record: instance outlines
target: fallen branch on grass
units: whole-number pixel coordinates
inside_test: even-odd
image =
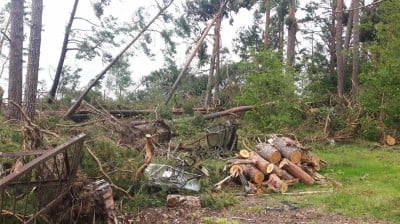
[[[112,180],[108,174],[103,170],[102,165],[100,161],[94,153],[86,146],[86,149],[92,157],[96,162],[98,166],[99,170],[107,180],[110,184],[110,186],[123,193],[130,199],[132,199],[132,197],[129,193],[129,192],[122,188],[114,184]]]

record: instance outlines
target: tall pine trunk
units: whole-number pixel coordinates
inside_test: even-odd
[[[43,5],[43,0],[32,0],[32,10],[29,47],[28,63],[26,80],[24,100],[25,102],[24,109],[29,118],[33,119],[35,114],[37,93],[38,76],[39,66],[40,53],[41,39],[42,19]]]
[[[9,101],[13,101],[20,106],[22,103],[22,83],[23,61],[23,28],[24,4],[24,0],[11,0],[11,30],[10,41],[9,74],[9,78],[8,97]],[[21,115],[17,107],[9,104],[7,118],[10,119],[20,120]]]
[[[353,14],[354,12],[353,21],[353,58],[352,79],[352,93],[355,94],[358,92],[359,80],[359,73],[360,53],[360,43],[359,39],[360,35],[360,21],[359,8],[360,4],[359,0],[352,0],[354,1],[354,5]]]
[[[61,76],[63,70],[64,62],[66,57],[67,49],[68,44],[72,26],[75,16],[76,13],[79,0],[75,0],[72,11],[70,15],[69,21],[66,27],[64,37],[63,43],[59,59],[52,86],[49,92],[49,96],[48,103],[52,103],[55,98]]]
[[[297,27],[297,23],[295,15],[295,10],[296,5],[295,0],[291,0],[290,4],[289,13],[288,35],[287,46],[287,68],[291,70],[293,69],[295,61],[295,47],[296,37]]]
[[[270,18],[271,4],[271,0],[266,0],[265,18],[265,32],[263,38],[264,45],[267,49],[269,46],[269,41],[270,23]]]
[[[336,17],[336,56],[337,64],[336,62],[337,72],[337,92],[339,97],[343,97],[345,88],[345,68],[343,62],[343,43],[342,39],[343,27],[343,0],[337,0]]]
[[[217,18],[215,23],[214,30],[214,40],[212,53],[210,61],[210,65],[209,72],[207,87],[206,92],[206,96],[205,100],[204,107],[207,108],[211,102],[212,94],[212,90],[213,88],[216,84],[215,73],[217,60],[219,52],[220,42],[219,44],[220,38],[220,32],[222,19],[222,15],[220,14]]]

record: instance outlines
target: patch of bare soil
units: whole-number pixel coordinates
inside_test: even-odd
[[[145,209],[136,214],[125,216],[123,223],[142,223],[140,224],[172,223],[177,224],[182,223],[186,224],[211,223],[241,223],[245,224],[264,223],[277,223],[282,224],[286,223],[295,224],[317,223],[326,224],[383,224],[387,222],[370,219],[361,219],[353,218],[340,214],[328,213],[318,209],[312,209],[300,208],[293,204],[283,201],[278,205],[270,206],[267,199],[262,197],[253,196],[240,199],[237,205],[221,210],[215,210],[208,208],[178,207],[171,208],[165,207]]]

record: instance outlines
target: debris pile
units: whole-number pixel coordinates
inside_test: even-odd
[[[283,193],[287,191],[289,185],[297,184],[299,181],[311,186],[317,181],[323,181],[325,178],[317,172],[321,169],[321,161],[320,157],[312,153],[310,149],[299,144],[299,142],[287,137],[277,135],[273,135],[265,142],[260,142],[254,151],[245,150],[241,150],[235,159],[228,160],[227,165],[229,169],[229,176],[224,179],[215,185],[216,189],[221,189],[222,185],[229,180],[233,179],[239,182],[244,186],[246,193],[262,193],[269,190],[270,191]]]

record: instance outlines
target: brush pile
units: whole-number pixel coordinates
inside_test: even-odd
[[[320,157],[312,153],[310,148],[301,146],[299,142],[287,137],[276,135],[272,135],[268,141],[259,143],[256,147],[254,151],[241,150],[235,159],[228,160],[227,165],[230,175],[226,178],[215,185],[217,189],[221,188],[222,184],[231,179],[238,180],[241,184],[245,186],[246,192],[262,193],[266,191],[280,192],[283,193],[287,191],[289,185],[297,184],[299,181],[312,186],[316,181],[320,181],[325,178],[317,172],[321,169],[321,161]]]

